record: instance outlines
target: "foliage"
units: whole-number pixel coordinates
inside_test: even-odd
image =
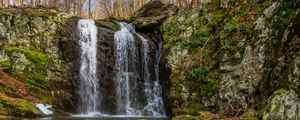
[[[209,71],[208,67],[206,66],[199,66],[193,69],[188,73],[187,78],[189,80],[193,80],[198,79],[200,75],[203,75],[208,73]]]
[[[296,13],[296,11],[298,7],[291,1],[287,2],[283,2],[283,5],[280,6],[278,12],[274,13],[276,14],[270,18],[274,29],[276,30],[275,33],[275,39],[281,39],[284,33],[285,28],[294,20]]]
[[[5,85],[1,83],[0,84],[0,92],[3,93],[4,93],[11,96],[16,96],[14,92],[13,93],[13,89],[9,86]]]
[[[238,52],[243,56],[244,44],[244,40],[248,39],[257,35],[255,29],[255,22],[259,16],[263,15],[263,11],[272,3],[269,1],[263,1],[258,3],[248,0],[230,0],[228,5],[229,7],[225,9],[219,7],[220,1],[214,1],[210,4],[204,5],[192,10],[181,10],[175,15],[171,17],[163,24],[161,28],[166,48],[169,49],[179,46],[188,51],[188,55],[181,59],[176,67],[171,76],[174,87],[175,85],[174,92],[179,96],[184,96],[180,86],[185,86],[189,94],[184,95],[188,95],[187,100],[178,100],[177,97],[174,106],[190,111],[202,109],[209,109],[205,104],[216,104],[211,98],[216,96],[216,93],[220,84],[219,71],[220,67],[220,63],[224,55],[225,55],[231,58]],[[176,55],[173,51],[168,56]]]
[[[44,79],[47,77],[42,73],[32,72],[27,72],[25,76],[27,77],[22,81],[25,83],[31,84],[37,86],[38,86],[45,89],[50,88],[50,82]]]
[[[2,64],[2,69],[7,70],[11,69],[12,64],[8,59],[7,61],[3,61]]]
[[[280,89],[276,90],[273,94],[274,95],[279,95],[285,93],[287,91],[284,89]]]
[[[226,23],[224,27],[224,30],[228,32],[232,32],[237,31],[238,27],[234,24],[228,23]]]
[[[200,89],[200,96],[213,96],[215,91],[217,90],[217,88],[219,85],[220,79],[219,81],[218,75],[214,74],[216,73],[210,72],[207,76],[203,81],[204,84],[202,85],[202,89]]]

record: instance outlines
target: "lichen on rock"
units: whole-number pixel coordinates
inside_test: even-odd
[[[300,108],[300,101],[297,94],[292,90],[286,90],[280,89],[276,91],[275,91],[273,95],[267,102],[265,106],[262,110],[262,116],[263,120],[269,120],[286,119],[291,120],[300,119],[300,112],[299,114]]]
[[[10,86],[14,83],[19,86],[12,87],[12,91],[16,93],[17,96],[10,94],[4,92],[3,96],[7,96],[7,103],[9,108],[5,111],[16,111],[12,112],[1,113],[1,115],[9,115],[21,117],[31,117],[44,116],[34,106],[35,102],[43,103],[44,102],[51,103],[50,85],[53,79],[63,79],[64,66],[62,64],[62,59],[59,42],[65,37],[64,32],[64,23],[72,16],[51,9],[43,8],[20,8],[8,7],[0,10],[0,58],[1,68],[11,77],[4,77],[2,84]],[[32,106],[30,110],[25,107],[29,105],[18,107],[16,100],[22,103],[30,103]],[[0,103],[0,105],[5,105],[4,103]],[[20,96],[23,98],[15,98]]]

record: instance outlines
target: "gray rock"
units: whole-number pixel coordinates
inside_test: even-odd
[[[267,104],[263,110],[263,120],[295,120],[300,119],[300,101],[297,94],[292,90],[288,91],[280,89],[281,90],[277,90],[267,103]]]
[[[160,1],[158,0],[154,0],[152,1],[151,1],[145,5],[140,9],[135,12],[130,18],[133,24],[138,30],[141,29],[152,29],[160,25],[169,17],[177,12],[177,7],[173,5],[169,4],[164,4]]]

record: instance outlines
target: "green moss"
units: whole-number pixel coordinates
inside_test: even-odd
[[[27,77],[22,81],[25,83],[31,84],[37,86],[38,86],[45,89],[50,88],[50,82],[46,80],[46,76],[42,73],[32,72],[27,72],[25,76]]]
[[[4,48],[6,52],[13,52],[18,51],[24,53],[27,59],[28,59],[35,63],[36,67],[42,69],[46,66],[47,62],[47,57],[44,53],[34,52],[36,51],[26,50],[21,48],[15,47],[6,47]]]
[[[7,60],[7,61],[2,62],[2,69],[7,70],[11,69],[12,64],[11,61]]]
[[[8,116],[25,117],[36,117],[39,112],[33,103],[29,102],[29,101],[17,98],[10,98],[6,96],[1,96],[0,99],[0,106],[4,107],[1,109],[4,109],[8,112],[4,113],[2,114]]]
[[[231,0],[228,9],[221,9],[219,6],[221,1],[214,1],[206,8],[198,8],[198,16],[192,19],[191,15],[195,15],[197,10],[182,10],[177,15],[173,16],[166,21],[161,28],[166,48],[170,49],[175,46],[179,46],[184,49],[188,50],[187,57],[181,62],[185,63],[181,65],[177,65],[171,76],[174,87],[173,93],[174,91],[179,97],[182,90],[180,86],[186,86],[190,94],[186,104],[185,102],[179,100],[175,101],[173,106],[189,109],[200,108],[206,109],[200,104],[207,103],[210,98],[216,94],[220,83],[219,75],[220,61],[224,54],[233,59],[231,62],[240,62],[240,59],[236,59],[234,55],[239,52],[242,57],[246,45],[253,45],[258,40],[260,31],[255,30],[256,22],[257,18],[263,15],[264,10],[275,2],[269,1],[254,2],[250,0]],[[276,13],[276,17],[270,18],[277,20],[272,20],[275,25],[276,35],[271,35],[271,37],[281,35],[277,38],[281,38],[287,25],[291,23],[295,14],[295,6],[292,6],[292,2],[282,1],[283,3],[279,9],[280,12]],[[202,57],[201,61],[195,58],[200,56]],[[208,40],[208,42],[203,48],[203,46]],[[199,106],[193,103],[199,103]],[[186,35],[185,33],[192,33]],[[192,94],[198,94],[193,96]],[[254,116],[253,119],[257,119]]]
[[[21,99],[18,99],[18,104],[17,105],[20,109],[29,110],[35,110],[36,108],[34,104],[25,100]]]
[[[4,93],[10,96],[16,96],[16,95],[11,87],[3,84],[1,82],[0,84],[0,92],[3,93]]]
[[[40,89],[32,87],[27,89],[27,93],[34,97],[39,99],[41,103],[46,103],[51,101],[52,100],[48,98],[51,98],[50,94],[46,93]]]
[[[291,1],[287,1],[283,2],[281,6],[280,6],[278,10],[275,14],[275,15],[270,18],[270,20],[272,23],[273,27],[275,30],[275,39],[281,39],[283,36],[285,30],[288,25],[294,20],[296,13],[296,11],[298,7]]]
[[[285,93],[287,91],[284,89],[280,89],[276,90],[273,94],[274,95],[279,95]]]
[[[232,32],[237,31],[238,28],[237,25],[228,23],[226,23],[223,29],[228,32]]]
[[[186,79],[189,80],[196,80],[202,75],[204,75],[208,73],[209,71],[208,67],[206,66],[198,66],[192,69],[191,70],[188,74]]]
[[[59,59],[57,62],[58,64],[61,68],[65,68],[65,64],[66,64],[64,60]]]
[[[9,53],[14,52],[20,52],[24,54],[28,60],[29,60],[33,63],[35,67],[34,67],[35,69],[23,71],[22,72],[17,70],[12,71],[12,74],[17,76],[22,79],[24,83],[26,83],[41,87],[42,88],[47,89],[50,87],[50,83],[47,79],[46,81],[47,62],[47,56],[43,53],[37,52],[16,47],[5,47],[4,50]],[[62,61],[61,64],[63,64]]]
[[[13,107],[7,99],[3,96],[1,96],[0,99],[0,103],[2,106],[9,107]]]
[[[198,102],[193,102],[189,103],[189,105],[187,107],[192,110],[189,111],[196,111],[197,112],[201,110],[202,106],[202,104]]]

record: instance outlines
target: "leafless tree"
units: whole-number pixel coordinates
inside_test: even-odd
[[[37,7],[42,6],[52,8],[74,15],[89,18],[96,18],[94,19],[109,17],[128,18],[130,14],[137,10],[142,6],[148,2],[154,0],[0,0],[0,8],[2,8],[10,6],[19,6],[24,7],[24,5],[33,7]],[[182,8],[192,8],[198,5],[203,1],[206,1],[204,0],[159,0],[161,1],[168,4],[174,4]]]

